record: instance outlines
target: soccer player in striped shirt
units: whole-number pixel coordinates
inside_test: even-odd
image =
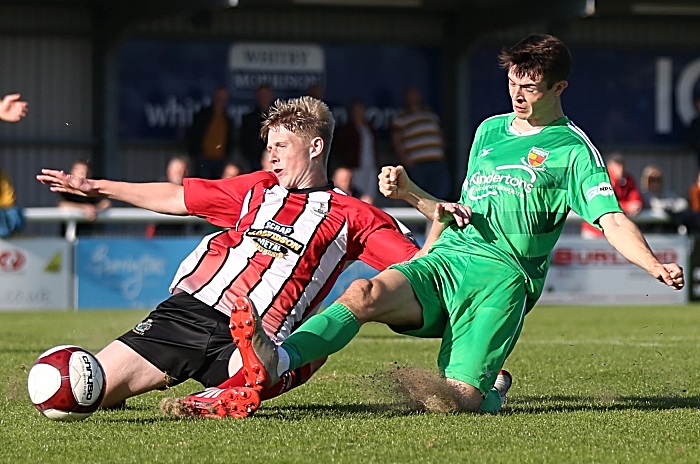
[[[273,104],[260,134],[266,140],[272,169],[220,180],[185,178],[182,186],[170,183],[134,183],[88,179],[45,168],[37,178],[53,191],[105,197],[162,213],[200,216],[225,230],[206,236],[191,254],[182,262],[171,285],[172,296],[157,307],[145,319],[97,354],[108,380],[102,407],[111,407],[129,397],[155,389],[166,388],[192,378],[211,388],[175,402],[168,411],[199,417],[241,416],[253,412],[262,399],[271,397],[303,383],[325,360],[320,358],[292,370],[258,393],[237,390],[247,382],[241,370],[242,362],[229,329],[229,318],[240,297],[256,308],[268,340],[282,341],[316,311],[347,263],[358,259],[381,271],[392,264],[411,259],[419,250],[390,215],[335,188],[327,177],[327,162],[334,126],[333,116],[325,103],[307,96]]]

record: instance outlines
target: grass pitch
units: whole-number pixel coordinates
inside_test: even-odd
[[[283,462],[475,462],[479,463],[548,462],[700,462],[700,432],[700,305],[659,307],[537,307],[527,318],[521,339],[506,365],[515,377],[504,411],[496,415],[418,413],[407,407],[394,393],[388,373],[409,365],[433,370],[439,342],[398,336],[379,325],[366,326],[348,348],[332,357],[308,384],[264,404],[254,417],[243,420],[201,421],[164,417],[157,408],[162,397],[179,396],[201,389],[193,380],[166,392],[154,392],[129,400],[126,411],[98,412],[82,422],[66,423],[48,421],[33,408],[26,392],[26,372],[41,351],[59,344],[77,344],[95,352],[139,321],[145,313],[132,311],[0,313],[0,434],[0,462],[207,462]]]

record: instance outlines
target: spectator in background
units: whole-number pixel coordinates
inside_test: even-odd
[[[687,128],[685,132],[685,142],[688,148],[692,150],[696,154],[699,166],[700,164],[700,94],[694,97],[694,106],[696,110],[696,115]]]
[[[401,163],[406,168],[410,178],[420,187],[430,194],[438,198],[448,198],[450,194],[450,174],[445,161],[444,144],[444,139],[439,117],[423,104],[421,92],[415,87],[410,87],[405,91],[404,100],[405,106],[395,117],[392,123],[392,145]]]
[[[226,179],[235,177],[241,174],[243,171],[240,165],[233,161],[228,161],[224,167],[221,177],[222,179]]]
[[[688,193],[689,209],[691,212],[700,213],[700,172],[699,170],[696,178],[696,182],[690,186]]]
[[[169,182],[178,185],[183,185],[184,178],[188,176],[189,172],[189,160],[186,156],[178,155],[174,155],[169,161],[166,167],[166,173],[165,177],[158,180],[161,182]],[[155,236],[175,236],[184,235],[187,231],[187,225],[182,223],[161,223],[157,224],[149,224],[146,228],[145,234],[147,238],[151,238]]]
[[[334,170],[332,177],[333,185],[338,188],[348,195],[360,199],[366,203],[373,204],[373,200],[372,196],[365,194],[353,184],[353,171],[346,167],[340,166]]]
[[[23,210],[15,204],[16,200],[14,187],[8,175],[4,172],[0,171],[0,238],[6,238],[19,231],[25,226],[25,220]]]
[[[688,206],[688,201],[678,195],[670,189],[665,187],[664,183],[663,174],[660,168],[654,165],[649,165],[643,169],[641,177],[641,192],[643,200],[643,209],[655,212],[663,212],[671,215],[681,213],[687,210]]]
[[[176,155],[170,159],[166,168],[166,176],[162,180],[179,185],[183,185],[183,179],[189,175],[189,160],[186,156]]]
[[[25,221],[24,215],[22,209],[16,205],[15,189],[8,175],[4,172],[0,170],[0,238],[8,237],[20,230],[24,227]],[[28,104],[24,101],[18,100],[21,98],[20,94],[9,94],[0,99],[0,120],[8,122],[16,122],[26,116]]]
[[[689,217],[687,215],[688,203],[686,199],[681,197],[670,189],[664,186],[663,174],[660,168],[654,165],[648,165],[642,172],[640,183],[643,202],[643,212],[649,212],[652,216],[665,217],[671,220],[670,224],[646,227],[647,231],[652,232],[672,232],[682,225],[687,225]]]
[[[363,101],[356,99],[350,103],[348,110],[348,122],[340,127],[335,138],[336,142],[335,160],[339,165],[352,170],[352,177],[355,186],[373,201],[378,193],[378,186],[377,177],[379,172],[376,145],[376,132],[367,121],[365,114],[365,105]]]
[[[211,105],[203,108],[194,115],[193,124],[188,133],[188,153],[195,163],[195,175],[207,179],[220,179],[226,159],[232,148],[232,139],[233,133],[231,121],[227,113],[227,107],[230,95],[228,89],[223,86],[219,86],[214,91]]]
[[[608,158],[606,165],[612,184],[613,191],[621,207],[628,217],[636,216],[642,209],[643,205],[643,200],[640,192],[632,175],[625,170],[625,163],[624,158],[620,153],[615,153]],[[586,222],[582,222],[581,237],[590,239],[599,238],[604,238],[603,232]]]
[[[254,110],[248,113],[243,116],[240,131],[240,145],[241,153],[248,166],[253,171],[261,170],[260,155],[266,149],[266,142],[261,138],[260,133],[262,123],[273,101],[273,88],[269,85],[265,83],[258,86],[256,93],[256,106]]]
[[[94,221],[98,213],[111,207],[111,201],[106,198],[84,196],[65,192],[60,192],[61,198],[58,203],[58,207],[69,209],[76,209],[82,212],[88,221]],[[70,171],[70,175],[83,178],[91,176],[91,172],[89,164],[86,160],[75,160]],[[78,236],[83,235],[89,235],[99,230],[94,224],[78,224],[76,232]],[[62,231],[62,235],[65,235],[65,224]]]
[[[310,84],[306,91],[306,95],[307,95],[319,100],[324,101],[325,97],[325,90],[323,86],[318,82],[313,82],[315,83]]]
[[[7,94],[0,101],[0,120],[8,122],[16,122],[26,116],[28,109],[28,102],[19,100],[21,98],[20,94]]]

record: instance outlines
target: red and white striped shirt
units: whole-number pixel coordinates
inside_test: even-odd
[[[274,173],[259,172],[222,180],[184,179],[185,203],[190,214],[202,217],[215,225],[231,229],[206,236],[189,256],[182,262],[170,287],[171,292],[179,289],[229,316],[235,297],[247,295],[262,318],[266,333],[281,341],[303,320],[313,314],[334,283],[347,262],[358,259],[379,270],[411,258],[419,249],[405,237],[396,221],[385,212],[328,186],[309,189],[287,189],[280,186]]]

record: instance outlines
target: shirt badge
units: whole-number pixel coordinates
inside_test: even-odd
[[[535,168],[542,166],[545,162],[549,154],[549,151],[533,146],[530,150],[528,154],[527,160],[529,165]]]

